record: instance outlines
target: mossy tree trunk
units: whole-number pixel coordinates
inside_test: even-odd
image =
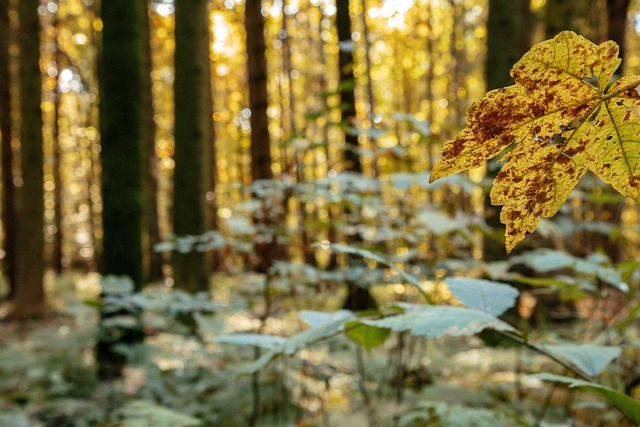
[[[510,75],[511,68],[530,47],[530,37],[532,18],[529,0],[489,0],[487,28],[487,53],[485,65],[485,78],[487,91],[511,85],[515,83]],[[500,222],[499,215],[500,211],[498,207],[491,205],[488,193],[485,197],[485,219],[488,225],[494,230],[491,235],[485,237],[483,247],[484,260],[495,260],[507,258],[503,240],[504,232],[504,227]],[[489,163],[487,174],[489,178],[494,178],[497,172],[496,163]]]
[[[339,76],[340,98],[343,126],[345,130],[345,143],[343,153],[345,168],[348,172],[362,173],[362,165],[359,153],[359,144],[357,136],[350,128],[354,126],[356,115],[354,65],[352,31],[349,0],[336,0],[336,23],[340,47],[339,58]],[[348,294],[343,307],[352,310],[363,310],[375,308],[376,304],[368,288],[364,287],[352,280],[347,280]],[[349,264],[351,268],[363,266],[362,260],[349,255]],[[356,235],[351,237],[349,244],[356,244],[362,240]],[[358,208],[351,208],[347,213],[349,217],[350,211]]]
[[[271,149],[267,110],[268,105],[266,48],[264,32],[264,18],[261,13],[262,1],[255,0],[246,2],[245,7],[245,21],[247,62],[249,93],[251,136],[250,148],[252,181],[273,179]],[[255,267],[257,272],[267,273],[276,257],[277,249],[273,241],[260,241],[255,244],[255,254],[257,259]],[[258,227],[266,226],[269,220],[266,216],[269,212],[263,212],[258,221]]]
[[[2,198],[0,208],[2,213],[3,247],[5,254],[3,265],[3,271],[5,278],[11,286],[15,284],[16,261],[15,256],[16,233],[15,226],[16,220],[13,175],[12,126],[11,101],[10,54],[11,31],[9,17],[10,0],[0,0],[0,145]]]
[[[142,234],[143,203],[142,176],[142,118],[141,114],[142,94],[141,84],[143,57],[141,30],[141,13],[144,0],[108,0],[101,3],[103,25],[101,54],[99,58],[100,94],[100,117],[103,203],[103,243],[101,263],[102,275],[126,275],[132,279],[136,290],[141,289],[143,282],[143,257]],[[101,321],[96,348],[99,378],[109,379],[119,376],[126,358],[117,350],[118,346],[139,343],[145,335],[139,325],[128,327],[107,326],[106,322]],[[105,307],[101,314],[101,320],[120,315],[140,316],[137,308],[113,310],[113,307]]]
[[[175,39],[176,43],[175,58],[175,153],[173,217],[174,232],[177,237],[188,235],[200,235],[209,229],[210,223],[206,200],[206,194],[211,181],[210,176],[209,160],[212,126],[211,79],[209,17],[208,0],[182,0],[175,3]],[[189,253],[174,252],[173,258],[174,279],[177,287],[193,292],[208,290],[209,256],[193,248]]]
[[[44,290],[43,286],[44,266],[44,233],[43,148],[43,122],[41,106],[42,92],[42,78],[40,68],[40,24],[37,9],[40,4],[39,0],[21,0],[18,4],[19,27],[18,40],[20,52],[19,63],[20,135],[20,158],[22,185],[18,194],[17,215],[16,270],[14,299],[16,316],[23,317],[42,312],[44,308]]]

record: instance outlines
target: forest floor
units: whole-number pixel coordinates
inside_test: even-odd
[[[143,344],[124,350],[129,360],[121,378],[108,383],[96,380],[94,348],[97,333],[98,309],[90,302],[98,296],[99,278],[96,274],[48,279],[51,313],[45,320],[26,323],[0,322],[0,427],[41,426],[215,426],[246,426],[252,418],[258,426],[510,426],[537,425],[556,426],[625,425],[619,415],[594,396],[555,387],[526,375],[531,372],[558,371],[551,362],[520,347],[490,347],[477,337],[463,337],[428,340],[403,333],[393,335],[384,346],[367,353],[342,336],[327,339],[298,351],[294,356],[278,358],[258,375],[240,375],[242,369],[259,355],[254,347],[216,343],[216,336],[232,332],[262,332],[278,336],[289,336],[305,328],[298,315],[300,309],[330,311],[340,308],[340,296],[281,297],[264,323],[258,314],[262,308],[254,294],[256,276],[217,276],[214,301],[221,303],[218,312],[196,316],[197,329],[187,327],[166,313],[145,312],[143,321],[147,338]],[[392,285],[377,287],[376,298],[389,301],[397,298]],[[544,331],[546,335],[571,336],[571,323]],[[253,409],[258,400],[260,409],[256,416]]]

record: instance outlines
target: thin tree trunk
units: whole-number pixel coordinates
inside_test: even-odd
[[[266,47],[264,33],[264,19],[261,13],[261,1],[248,1],[245,5],[245,28],[247,32],[246,39],[247,65],[249,77],[249,101],[251,113],[250,121],[251,127],[251,142],[250,146],[251,162],[251,172],[252,182],[273,179],[271,153],[267,109],[268,105],[267,82],[267,64],[265,55]],[[277,253],[275,241],[271,241],[267,240],[255,244],[255,252],[257,257],[256,266],[256,272],[267,273],[274,261]],[[263,227],[269,225],[270,219],[266,217],[268,213],[266,209],[262,214],[262,219],[258,221],[258,226]]]
[[[53,269],[58,275],[62,273],[63,269],[63,245],[62,222],[62,187],[61,164],[61,147],[59,139],[59,125],[61,93],[57,89],[57,77],[56,79],[56,87],[53,92],[53,100],[54,104],[53,115],[53,149],[53,157],[52,172],[54,184],[53,194],[54,196],[54,222],[55,232],[53,241],[52,260]],[[53,24],[56,40],[54,43],[55,49],[54,56],[58,79],[62,70],[61,61],[61,53],[57,41],[59,26],[57,14],[54,14]]]
[[[355,98],[355,85],[353,53],[353,44],[351,26],[351,19],[349,11],[349,0],[336,0],[336,22],[340,47],[339,60],[341,103],[345,133],[344,161],[346,170],[356,173],[362,173],[362,164],[360,159],[358,138],[350,128],[355,122],[356,117]],[[376,307],[375,301],[371,295],[369,289],[361,286],[353,280],[347,280],[348,295],[344,303],[344,307],[351,310],[364,310]],[[363,265],[361,260],[349,255],[349,264],[352,268]],[[350,244],[361,242],[360,235],[355,235],[350,238]],[[346,215],[349,216],[349,209],[347,209]]]
[[[336,22],[338,33],[338,38],[340,45],[339,62],[341,103],[344,126],[348,127],[355,124],[356,115],[355,102],[355,79],[353,70],[354,66],[353,53],[353,44],[351,26],[351,19],[349,11],[349,0],[336,0]],[[351,172],[362,173],[362,166],[359,154],[359,145],[357,135],[348,129],[345,133],[345,138],[344,159],[346,163],[345,168]]]
[[[40,0],[21,0],[18,7],[19,25],[18,39],[20,51],[19,83],[20,93],[20,139],[21,145],[20,158],[22,185],[17,206],[18,230],[16,253],[17,262],[14,299],[16,317],[23,317],[43,311],[45,298],[43,285],[44,267],[44,238],[43,145],[43,122],[41,106],[42,94],[42,80],[40,68],[40,24],[37,10]]]
[[[15,195],[13,177],[12,121],[11,104],[10,51],[11,32],[9,18],[9,12],[10,0],[0,0],[0,144],[2,197],[1,201],[3,240],[3,248],[5,252],[5,257],[3,261],[4,273],[13,293],[15,282],[16,260],[16,234]]]
[[[142,4],[142,34],[144,57],[143,65],[144,65],[142,81],[143,125],[142,129],[143,135],[144,165],[145,219],[145,228],[146,232],[145,247],[146,256],[145,263],[145,273],[146,281],[151,282],[163,279],[163,263],[162,254],[154,249],[157,244],[161,242],[158,213],[158,161],[155,149],[155,139],[156,127],[154,119],[154,113],[151,75],[152,67],[152,55],[150,41],[150,19],[148,9],[148,0],[140,0]]]

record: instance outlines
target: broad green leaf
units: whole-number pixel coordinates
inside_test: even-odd
[[[538,273],[546,273],[574,266],[578,259],[571,255],[560,251],[545,248],[528,251],[520,255],[511,258],[510,263],[513,264],[523,264]]]
[[[352,317],[353,315],[351,311],[347,310],[339,310],[332,312],[325,312],[306,310],[301,310],[299,313],[300,318],[308,325],[312,328],[317,327],[330,322],[343,319]]]
[[[431,297],[424,291],[418,278],[406,272],[392,263],[392,262],[370,251],[341,244],[331,244],[330,246],[334,251],[345,253],[358,255],[367,258],[369,258],[381,264],[389,267],[409,283],[416,287],[419,292],[431,303]]]
[[[241,369],[241,374],[251,374],[259,371],[270,363],[274,359],[283,355],[291,356],[304,347],[314,344],[319,341],[330,337],[342,331],[346,322],[355,318],[352,312],[345,310],[340,310],[334,313],[326,313],[327,316],[331,316],[333,320],[326,321],[326,317],[315,326],[301,332],[293,335],[272,348],[255,361]],[[317,316],[317,312],[306,312],[313,313]]]
[[[584,372],[591,376],[597,376],[608,366],[610,362],[621,354],[621,347],[602,346],[589,344],[570,344],[550,345],[538,344],[537,346],[554,354],[560,356],[569,361]]]
[[[574,378],[567,377],[546,373],[532,375],[531,377],[547,381],[553,381],[567,384],[571,387],[576,387],[591,391],[603,397],[620,411],[630,420],[636,425],[640,425],[640,402],[627,395],[596,383],[586,381]]]
[[[172,410],[145,400],[136,400],[129,403],[118,411],[123,420],[117,424],[123,427],[144,427],[153,425],[159,427],[189,427],[202,425],[201,421],[195,418]]]
[[[515,305],[519,292],[517,289],[509,285],[492,281],[477,279],[472,279],[457,277],[445,278],[445,282],[448,288],[455,297],[467,307],[483,311],[495,316],[499,316],[507,310]]]
[[[268,349],[274,348],[283,343],[287,339],[277,336],[248,333],[243,333],[241,334],[233,334],[221,335],[215,338],[215,342],[226,344],[244,345],[255,346]]]
[[[625,196],[640,200],[640,122],[634,114],[640,106],[640,95],[636,89],[640,82],[639,76],[625,77],[608,86],[619,63],[618,46],[611,41],[596,45],[572,32],[564,31],[554,38],[535,45],[510,71],[516,85],[492,91],[467,110],[467,127],[443,147],[442,156],[433,169],[431,180],[435,180],[482,164],[509,147],[510,151],[502,159],[508,161],[497,175],[490,195],[492,204],[503,206],[500,217],[506,228],[506,248],[508,252],[538,225],[540,217],[550,217],[555,214],[585,171],[590,170]]]
[[[362,346],[368,351],[384,343],[389,336],[391,331],[388,329],[366,324],[359,321],[351,321],[345,325],[345,335],[351,340]]]
[[[442,235],[465,228],[465,226],[461,222],[451,218],[445,214],[441,212],[433,210],[426,210],[419,213],[416,217],[415,221],[426,228],[435,235]]]
[[[348,316],[340,316],[337,320],[333,320],[308,329],[290,337],[277,348],[278,351],[287,355],[292,355],[305,346],[313,344],[320,340],[327,338],[343,330],[344,324],[355,317],[351,312]]]
[[[102,278],[100,282],[101,290],[104,295],[121,295],[130,294],[134,289],[134,285],[133,281],[130,277],[126,276],[107,275]]]
[[[460,307],[423,305],[399,315],[378,320],[363,320],[363,323],[383,328],[387,328],[397,331],[409,330],[412,334],[429,338],[439,338],[445,336],[470,336],[489,328],[502,331],[516,331],[511,326],[492,315],[485,312],[473,309]]]

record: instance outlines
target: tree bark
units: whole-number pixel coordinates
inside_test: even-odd
[[[37,9],[40,4],[39,0],[21,0],[18,4],[19,27],[18,40],[20,51],[19,78],[20,120],[20,158],[22,185],[20,190],[16,213],[18,229],[16,252],[16,274],[14,299],[16,317],[23,317],[43,312],[45,295],[43,286],[44,266],[44,233],[43,146],[43,122],[41,106],[42,96],[42,78],[40,68],[40,24]]]
[[[268,127],[268,120],[267,109],[268,105],[266,48],[264,33],[264,19],[261,13],[262,2],[258,0],[246,2],[245,9],[246,46],[247,56],[247,65],[249,77],[249,100],[251,112],[250,122],[251,126],[251,144],[250,148],[251,158],[251,172],[253,181],[273,178],[271,163],[270,138]]]
[[[0,135],[1,179],[2,191],[1,208],[2,212],[3,248],[6,254],[3,261],[4,275],[11,287],[11,293],[14,289],[16,266],[16,235],[15,194],[13,178],[12,120],[11,99],[10,52],[11,33],[9,17],[10,0],[0,0]]]
[[[141,2],[126,0],[109,0],[102,3],[102,17],[104,28],[102,35],[102,50],[100,60],[100,88],[101,100],[100,111],[103,207],[103,243],[101,272],[106,275],[128,275],[134,282],[137,289],[141,288],[143,281],[142,254],[142,224],[143,206],[142,195],[141,72],[143,63],[140,24]]]
[[[206,197],[210,181],[208,155],[210,154],[212,109],[211,99],[211,66],[209,56],[210,44],[208,0],[181,0],[176,3],[175,44],[175,152],[173,220],[175,235],[179,238],[186,235],[200,235],[209,229],[210,223]],[[173,252],[174,279],[177,286],[188,291],[208,291],[209,256],[193,248],[187,253]]]
[[[246,45],[249,93],[251,136],[250,150],[252,182],[273,179],[270,137],[268,126],[267,64],[265,55],[266,47],[264,33],[264,19],[261,13],[261,1],[246,1],[245,10]],[[277,249],[274,241],[259,241],[254,245],[256,258],[255,268],[258,273],[267,273],[276,257]],[[266,227],[271,221],[266,208],[256,221],[259,227]]]
[[[140,290],[143,283],[143,258],[142,235],[143,202],[142,177],[143,160],[142,155],[142,87],[141,82],[143,62],[142,39],[140,25],[142,1],[110,0],[101,3],[103,25],[101,54],[99,60],[100,92],[100,118],[103,204],[103,242],[101,271],[103,275],[125,275],[133,279],[135,290]],[[106,303],[101,312],[96,353],[99,377],[104,380],[118,377],[126,359],[116,347],[142,342],[144,332],[139,324],[125,328],[110,326],[104,320],[114,316],[127,315],[138,318],[140,314],[136,307],[116,308]]]
[[[163,261],[162,254],[154,250],[155,246],[161,241],[158,213],[158,161],[155,149],[155,139],[156,127],[154,119],[154,113],[152,83],[151,79],[152,65],[150,38],[150,22],[148,10],[148,0],[140,0],[142,4],[142,24],[143,54],[144,58],[143,63],[142,90],[143,115],[142,122],[144,162],[145,234],[145,277],[147,282],[157,281],[163,278]]]
[[[578,23],[578,19],[582,10],[582,4],[578,4],[572,0],[547,0],[544,9],[545,33],[545,38],[550,39],[554,37],[560,32],[566,30],[574,31],[579,33],[580,29]]]
[[[341,99],[341,106],[344,125],[346,128],[353,126],[356,117],[355,100],[355,79],[353,70],[354,66],[353,53],[353,45],[351,25],[351,19],[349,11],[350,0],[336,0],[336,22],[339,42],[340,46],[339,61],[339,76]],[[362,166],[359,154],[359,145],[357,135],[353,132],[347,129],[345,135],[344,159],[346,169],[351,172],[362,173]]]
[[[345,142],[343,154],[346,171],[362,174],[362,165],[359,153],[359,144],[357,136],[351,129],[355,124],[356,115],[355,100],[355,86],[352,31],[351,26],[351,19],[349,10],[350,0],[336,0],[336,23],[340,47],[339,58],[339,69],[340,96]],[[376,303],[370,293],[369,289],[361,286],[353,280],[347,280],[348,294],[343,307],[355,311],[376,308]],[[352,268],[363,265],[362,260],[349,255],[349,266]],[[350,237],[350,244],[361,242],[360,235]],[[349,216],[351,208],[347,208],[347,215]]]
[[[620,48],[619,55],[622,59],[624,64],[626,53],[625,47],[626,45],[626,39],[627,17],[630,4],[630,0],[607,0],[607,38],[616,42]],[[622,65],[618,72],[623,73]]]

